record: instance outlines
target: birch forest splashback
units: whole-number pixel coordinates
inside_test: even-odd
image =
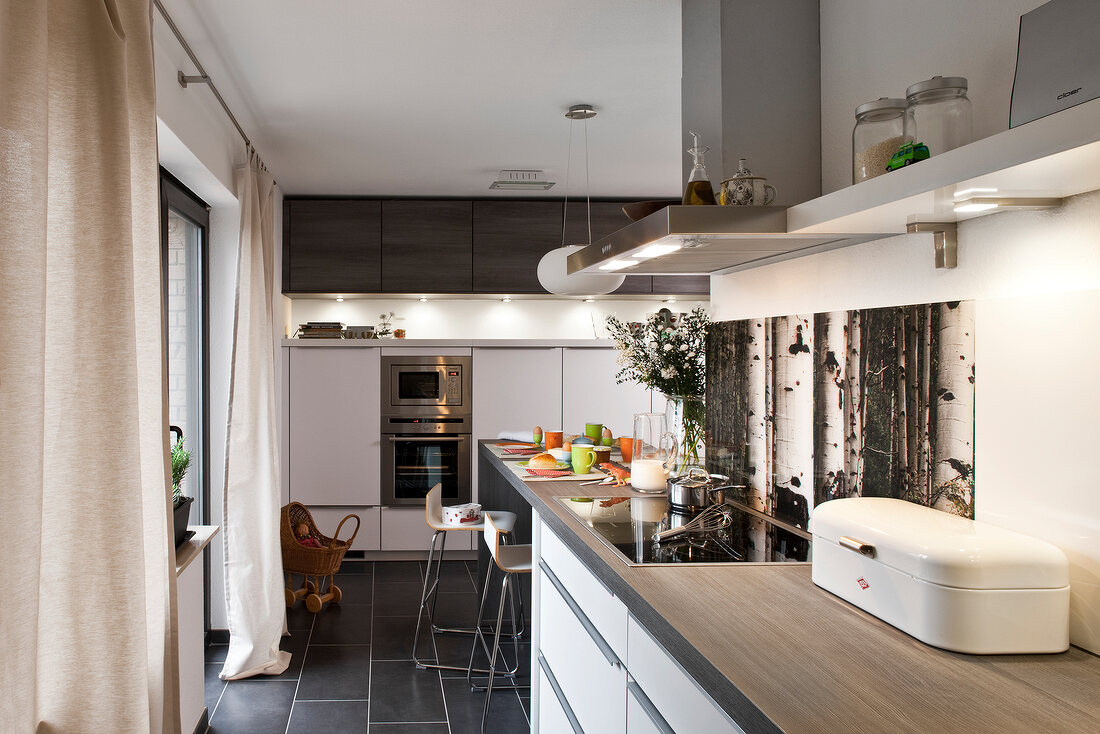
[[[710,326],[707,343],[707,463],[710,470],[739,480],[746,504],[804,527],[815,505],[826,500],[855,496],[882,496],[900,498],[970,518],[974,512],[974,302],[964,301],[719,322]]]

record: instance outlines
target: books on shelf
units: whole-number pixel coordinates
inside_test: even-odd
[[[298,338],[343,338],[344,330],[344,324],[341,322],[311,322],[300,324],[298,332]]]

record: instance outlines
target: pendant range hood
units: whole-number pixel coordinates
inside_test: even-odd
[[[611,271],[627,274],[721,274],[882,238],[891,234],[867,234],[787,233],[787,209],[783,207],[695,206],[672,205],[639,220],[570,255],[566,264],[569,273]]]

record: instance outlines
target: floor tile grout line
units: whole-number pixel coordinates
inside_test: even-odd
[[[305,648],[302,653],[302,659],[288,716],[287,725],[284,734],[289,734],[289,730],[290,724],[293,718],[293,713],[297,698],[298,691],[300,687],[301,679],[304,672],[304,667],[308,653],[313,630],[316,624],[317,616],[315,614],[311,622],[310,628],[306,640]]]
[[[373,667],[375,646],[374,645],[374,623],[375,617],[374,600],[376,581],[376,575],[377,569],[374,561],[371,561],[371,592],[370,596],[371,608],[371,614],[370,633],[369,640],[371,644],[368,653],[368,679],[367,692],[368,696],[367,707],[367,724],[366,729],[369,734],[371,721],[370,717],[374,693],[373,689],[374,685],[374,676]]]

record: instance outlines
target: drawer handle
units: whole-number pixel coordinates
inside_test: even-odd
[[[552,584],[606,659],[608,663],[614,667],[621,669],[621,663],[614,651],[602,636],[554,574],[544,562],[540,561],[539,566],[544,575]]]
[[[585,734],[580,724],[568,703],[562,691],[558,682],[550,669],[549,664],[540,653],[538,659],[539,665],[547,679],[575,734]]]
[[[675,734],[674,731],[636,682],[630,681],[627,685],[627,690],[634,698],[660,734]]]
[[[869,558],[874,558],[876,554],[875,546],[847,536],[841,536],[838,541],[840,546],[859,553]]]

